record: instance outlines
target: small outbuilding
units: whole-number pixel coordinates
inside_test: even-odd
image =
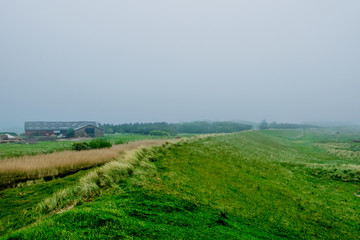
[[[92,137],[92,138],[96,137],[100,137],[104,136],[104,130],[97,127],[93,125],[86,125],[84,126],[79,127],[75,129],[74,128],[75,137]]]

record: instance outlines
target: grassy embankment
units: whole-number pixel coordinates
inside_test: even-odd
[[[150,239],[158,238],[167,239],[199,238],[206,239],[359,239],[360,209],[359,198],[353,194],[359,189],[359,161],[358,150],[359,144],[350,141],[360,135],[351,136],[313,130],[303,132],[296,130],[279,130],[277,131],[251,131],[182,142],[163,146],[125,156],[120,160],[112,162],[83,175],[79,182],[41,201],[37,208],[38,213],[46,214],[60,212],[48,218],[32,218],[41,219],[38,223],[28,228],[8,235],[4,239],[90,239],[101,238]],[[78,189],[88,189],[80,194]],[[10,232],[7,228],[2,233]]]
[[[131,151],[140,147],[152,146],[160,144],[165,142],[165,140],[142,140],[114,146],[110,149],[104,149],[84,151],[79,152],[69,151],[44,155],[40,155],[17,159],[11,159],[15,161],[7,167],[12,168],[19,165],[20,169],[14,169],[14,176],[19,177],[19,174],[28,175],[33,175],[35,172],[39,174],[48,174],[52,176],[60,171],[66,177],[60,178],[54,178],[50,181],[45,181],[37,175],[35,180],[30,180],[18,184],[16,188],[11,188],[0,191],[0,236],[38,220],[42,217],[62,204],[66,204],[72,202],[76,199],[91,197],[92,191],[98,187],[88,179],[96,176],[98,169],[104,169],[101,167],[96,169],[96,166],[112,160],[117,160],[106,165],[105,169],[109,169],[109,165],[116,174],[123,171],[122,167],[129,165],[120,163],[120,170],[116,172],[116,168],[113,163],[117,163],[123,159],[124,153]],[[70,174],[69,170],[79,168],[76,174]],[[84,171],[85,166],[93,168]],[[59,195],[66,199],[60,200]],[[6,175],[12,175],[8,171]],[[6,168],[2,168],[6,173]],[[53,193],[55,197],[50,197]]]

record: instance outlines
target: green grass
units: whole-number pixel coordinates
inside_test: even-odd
[[[0,160],[6,158],[15,157],[19,157],[29,155],[44,154],[51,153],[57,151],[72,150],[72,141],[39,141],[35,143],[28,142],[30,143],[12,143],[0,144]],[[159,137],[147,135],[135,134],[105,134],[105,136],[100,138],[110,141],[113,144],[122,144],[127,143],[131,141],[143,140],[154,139],[166,139],[169,137]],[[192,135],[183,135],[187,137]]]
[[[126,143],[132,141],[142,140],[159,139],[172,139],[180,137],[181,138],[187,138],[192,137],[197,135],[195,134],[179,134],[176,136],[156,136],[137,134],[130,134],[124,133],[126,134],[115,133],[117,134],[105,134],[105,136],[101,138],[109,141],[113,144],[121,144]]]
[[[211,138],[201,141],[177,147],[163,153],[163,157],[158,162],[158,168],[163,181],[167,187],[167,191],[184,196],[187,199],[211,206],[219,210],[223,209],[233,216],[241,217],[243,222],[278,235],[296,239],[304,239],[325,237],[331,239],[354,239],[358,237],[360,219],[357,213],[360,209],[357,198],[353,194],[358,188],[358,183],[350,183],[331,180],[322,176],[314,176],[307,166],[302,164],[309,162],[323,162],[326,157],[308,160],[308,153],[299,152],[291,143],[270,137],[267,132],[248,132],[236,135]],[[300,161],[301,165],[294,164]]]
[[[0,144],[0,159],[12,157],[17,157],[27,155],[31,155],[51,153],[57,151],[70,150],[72,142],[68,141],[63,141],[59,142],[53,141],[40,141],[36,143],[12,143]]]
[[[157,139],[166,139],[170,137],[164,136],[154,136],[138,134],[123,134],[117,133],[115,134],[105,134],[105,136],[100,138],[110,141],[113,144],[121,144],[126,143],[132,141],[142,140]]]
[[[79,171],[78,173],[61,178],[54,179],[50,181],[45,181],[42,179],[25,182],[22,187],[8,189],[0,191],[0,204],[1,208],[0,215],[0,235],[11,232],[36,221],[40,216],[36,210],[38,204],[45,199],[55,193],[66,187],[72,187],[78,182],[79,178],[92,170],[87,170],[83,171]]]
[[[360,227],[360,199],[353,194],[359,190],[360,180],[355,176],[360,162],[358,157],[353,155],[344,158],[327,149],[335,144],[352,143],[351,139],[360,137],[352,134],[340,137],[329,131],[322,130],[304,133],[300,130],[269,130],[265,131],[252,131],[190,140],[138,152],[129,174],[110,183],[107,175],[111,168],[104,167],[96,176],[97,192],[89,198],[85,196],[78,203],[76,207],[63,213],[41,218],[36,224],[2,237],[8,239],[173,239],[358,239]],[[352,152],[352,147],[340,150]]]
[[[155,239],[240,239],[252,239],[257,238],[270,239],[274,234],[261,232],[255,227],[244,224],[233,224],[232,220],[213,209],[203,206],[199,206],[190,201],[181,200],[171,195],[165,195],[162,193],[145,191],[137,188],[125,189],[126,193],[118,192],[116,197],[110,196],[101,197],[94,202],[82,205],[75,209],[56,216],[35,228],[32,228],[25,232],[21,232],[12,236],[11,239],[32,239],[36,238],[47,239]]]

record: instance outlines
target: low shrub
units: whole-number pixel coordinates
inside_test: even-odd
[[[128,143],[124,140],[118,140],[113,143],[116,145]]]
[[[88,150],[92,148],[88,145],[90,144],[86,142],[76,142],[72,144],[72,150],[80,151],[84,150]]]
[[[72,144],[72,150],[78,151],[94,149],[109,148],[113,145],[108,141],[101,139],[95,139],[88,142],[77,142]]]
[[[170,133],[165,131],[155,130],[153,132],[152,130],[149,134],[149,135],[156,136],[170,136]]]
[[[95,139],[89,142],[89,144],[90,148],[93,149],[109,148],[113,146],[112,145],[109,141],[101,139]]]

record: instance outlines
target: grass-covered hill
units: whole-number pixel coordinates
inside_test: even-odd
[[[40,204],[28,210],[26,214],[18,215],[19,219],[32,225],[10,224],[1,229],[4,239],[321,239],[360,239],[360,199],[356,194],[360,188],[360,143],[352,141],[360,138],[358,133],[311,129],[307,130],[281,130],[249,131],[239,133],[198,138],[146,149],[120,157],[118,160],[76,176],[68,187],[64,186],[50,195],[39,199]],[[22,189],[9,189],[0,193],[4,196],[13,190],[14,198],[19,197],[22,191],[26,192],[27,188]],[[2,221],[14,219],[2,213]]]

